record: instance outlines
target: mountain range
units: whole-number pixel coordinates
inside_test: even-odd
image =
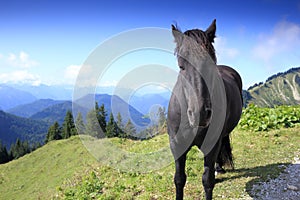
[[[28,92],[21,90],[15,88],[4,84],[0,84],[0,110],[6,110],[12,108],[21,104],[24,104],[32,102],[38,99],[35,96]]]
[[[138,131],[145,129],[148,124],[150,124],[150,120],[144,117],[144,115],[119,97],[115,95],[101,94],[94,95],[87,95],[79,99],[74,102],[67,100],[40,99],[29,103],[23,104],[7,110],[7,112],[1,111],[0,116],[0,139],[7,147],[18,138],[22,140],[27,140],[33,142],[43,142],[49,126],[53,124],[56,120],[62,126],[67,110],[73,111],[74,119],[77,115],[80,111],[84,118],[90,110],[94,108],[94,103],[89,108],[86,104],[87,100],[93,97],[93,102],[97,101],[100,107],[103,103],[107,113],[107,122],[112,111],[115,116],[120,112],[124,124],[130,119],[134,124]]]
[[[47,132],[48,126],[48,124],[42,121],[39,121],[31,119],[20,117],[10,114],[0,110],[0,139],[2,143],[8,147],[13,143],[15,143],[16,139],[18,138],[21,140],[26,140],[32,143],[36,142],[40,142],[43,143]]]
[[[15,115],[28,118],[37,113],[51,106],[65,102],[62,100],[44,99],[39,99],[30,103],[19,105],[17,106],[7,110],[7,112]]]
[[[43,143],[49,127],[51,125],[56,121],[62,126],[67,110],[73,110],[74,119],[76,117],[78,112],[81,112],[85,120],[86,115],[91,108],[85,107],[86,100],[91,95],[88,95],[72,103],[72,101],[67,101],[47,99],[43,99],[37,100],[31,103],[20,105],[5,112],[0,110],[0,140],[7,148],[18,139],[29,141],[31,143],[38,142]],[[135,125],[138,131],[144,129],[150,122],[149,118],[144,118],[144,115],[117,96],[113,96],[105,94],[103,95],[96,95],[95,98],[99,105],[103,104],[107,112],[107,122],[113,106],[114,115],[116,118],[118,111],[122,116],[124,125],[130,118]]]
[[[261,82],[250,87],[249,87],[247,91],[244,91],[244,95],[245,99],[244,100],[247,104],[251,103],[261,107],[273,107],[277,105],[299,105],[300,101],[300,67],[296,68],[292,68],[286,71],[270,76],[265,82]]]
[[[71,101],[73,89],[69,86],[52,86],[42,85],[38,86],[22,85],[14,85],[0,84],[0,94],[2,98],[0,100],[0,109],[13,114],[24,117],[29,117],[38,112],[50,106],[61,103],[66,100]],[[271,76],[264,82],[257,83],[243,91],[244,101],[245,106],[251,103],[255,104],[261,107],[272,107],[276,105],[296,105],[300,103],[300,67],[296,68],[292,68],[286,71]],[[135,95],[130,98],[128,104],[144,115],[148,115],[153,105],[158,105],[167,109],[170,95],[170,91],[165,93],[155,93],[139,95]],[[113,90],[111,87],[107,88],[104,87],[97,90],[104,94],[111,94]],[[106,104],[108,106],[107,101]]]
[[[90,102],[90,99],[94,99],[99,105],[100,107],[103,103],[107,113],[107,121],[111,112],[112,112],[115,118],[119,112],[121,114],[123,123],[126,123],[129,119],[138,127],[142,129],[142,127],[147,126],[150,122],[150,120],[144,117],[144,114],[140,112],[135,108],[131,105],[126,102],[118,96],[114,95],[102,94],[98,94],[94,95],[90,94],[83,97],[75,101],[76,106],[73,107],[73,111],[75,112],[74,115],[78,115],[77,114],[78,107],[82,107],[88,109],[86,110],[90,110],[94,105],[87,105],[87,102]]]
[[[129,104],[131,105],[135,108],[140,112],[146,115],[153,111],[154,111],[156,106],[164,107],[167,109],[169,101],[170,95],[170,93],[163,93],[159,94],[147,94],[139,96],[138,95],[130,97]]]
[[[73,110],[74,119],[79,111],[85,117],[87,113],[94,105],[87,106],[88,99],[93,98],[99,105],[104,104],[108,114],[107,119],[112,111],[115,117],[119,111],[125,124],[130,118],[139,130],[141,130],[151,123],[151,119],[145,117],[155,110],[155,106],[159,106],[167,108],[170,95],[170,92],[157,94],[152,94],[136,95],[131,97],[128,102],[115,95],[103,94],[87,95],[79,99],[72,103],[69,89],[54,87],[50,90],[48,98],[39,99],[38,97],[46,97],[47,91],[40,92],[44,89],[49,89],[50,86],[43,86],[39,87],[35,86],[24,86],[25,90],[21,90],[21,86],[15,88],[10,85],[0,84],[0,139],[4,144],[9,145],[17,139],[15,138],[25,139],[33,141],[43,141],[45,135],[50,124],[57,120],[62,125],[67,110]],[[273,107],[277,105],[298,105],[300,102],[300,68],[292,68],[287,71],[270,76],[266,81],[254,85],[243,91],[244,103],[244,107],[251,103],[263,107]],[[59,97],[63,97],[60,93],[66,92],[65,97],[69,96],[68,100],[60,100],[49,98],[52,97],[56,90]],[[34,94],[30,93],[32,90]]]

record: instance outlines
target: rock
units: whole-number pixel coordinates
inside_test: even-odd
[[[288,184],[287,187],[287,189],[295,191],[298,191],[299,189],[297,186],[291,185]]]

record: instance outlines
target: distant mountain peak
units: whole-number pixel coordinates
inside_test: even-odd
[[[283,72],[278,73],[269,77],[265,82],[261,82],[252,86],[248,88],[247,93],[248,98],[246,99],[247,103],[252,103],[262,107],[273,107],[277,105],[296,105],[300,104],[300,67],[295,67]]]
[[[4,84],[0,84],[0,97],[1,95],[0,101],[0,105],[1,109],[6,110],[7,110],[21,104],[24,104],[32,102],[36,100],[37,99],[35,96],[28,92],[20,90]]]
[[[278,77],[287,75],[288,74],[296,72],[300,72],[300,67],[294,67],[296,68],[291,68],[288,70],[284,72],[280,72],[267,78],[266,82],[272,81],[274,79]]]
[[[33,102],[26,104],[19,105],[15,107],[8,110],[7,111],[7,112],[18,116],[25,117],[29,117],[35,114],[36,113],[41,111],[47,108],[56,104],[58,104],[64,102],[60,100],[46,99],[40,99]]]

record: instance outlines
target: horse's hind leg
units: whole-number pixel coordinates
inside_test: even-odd
[[[216,173],[221,174],[225,174],[226,172],[224,168],[223,167],[224,165],[223,160],[221,154],[222,149],[221,151],[220,149],[220,152],[219,152],[215,167]]]
[[[175,161],[176,173],[175,171],[174,181],[176,188],[176,200],[182,200],[183,198],[184,188],[186,181],[185,167],[186,159],[186,153],[179,158]]]
[[[220,150],[218,154],[218,158],[217,159],[215,168],[217,173],[223,174],[226,173],[226,172],[223,167],[224,165],[228,165],[229,166],[233,169],[234,169],[233,159],[231,146],[230,143],[230,139],[229,134],[222,139],[222,142]]]
[[[226,172],[227,171],[223,168],[223,164],[220,163],[222,162],[217,162],[215,168],[216,173],[219,174],[225,174]]]

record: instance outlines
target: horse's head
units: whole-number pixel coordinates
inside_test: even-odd
[[[202,76],[205,75],[205,68],[211,67],[208,64],[216,64],[216,57],[214,48],[212,44],[214,41],[216,29],[216,20],[214,20],[207,30],[203,31],[198,29],[188,30],[183,33],[179,30],[177,26],[172,25],[172,32],[175,39],[176,45],[175,54],[176,52],[178,63],[179,68],[180,66],[180,77],[182,84],[184,98],[186,99],[187,105],[187,114],[189,122],[191,127],[206,127],[209,125],[212,115],[210,96],[208,89],[204,80]]]

